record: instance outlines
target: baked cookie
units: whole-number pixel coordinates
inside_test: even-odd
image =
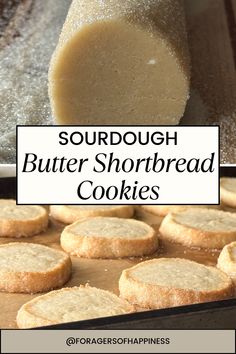
[[[119,315],[130,313],[135,311],[134,307],[111,292],[87,286],[79,286],[81,287],[66,288],[48,293],[44,295],[35,298],[22,306],[18,312],[17,317],[17,324],[19,328],[29,328],[52,325],[63,323],[79,321],[90,319]]]
[[[50,206],[50,213],[52,217],[66,224],[71,224],[80,219],[80,218],[102,216],[128,218],[132,217],[134,213],[134,209],[133,206],[118,206],[114,205],[110,206],[106,205],[107,206],[87,206],[65,205],[60,206]]]
[[[16,205],[15,200],[7,200],[3,199],[5,200],[0,200],[0,237],[26,237],[38,234],[46,229],[48,225],[48,214],[45,208],[38,206],[31,206]]]
[[[204,206],[206,205],[200,206],[195,206],[177,205],[169,205],[165,206],[161,205],[145,205],[141,206],[142,209],[152,214],[157,215],[163,217],[165,217],[167,214],[172,213],[180,212],[189,208],[200,208],[219,209],[219,206]]]
[[[198,247],[216,249],[221,249],[227,244],[233,241],[236,241],[236,214],[226,212],[217,210],[194,208],[195,209],[190,208],[180,212],[168,214],[164,219],[159,230],[162,238],[171,241],[182,244],[189,247],[193,246]]]
[[[232,208],[236,208],[236,178],[221,178],[220,184],[221,200],[223,204],[227,206]]]
[[[232,297],[234,292],[233,288],[233,284],[231,280],[227,275],[216,268],[203,265],[189,260],[170,258],[161,258],[143,262],[129,269],[123,271],[119,282],[120,296],[131,303],[145,308],[156,309],[213,301],[224,299]]]
[[[217,265],[219,269],[220,269],[230,276],[236,286],[236,242],[234,242],[230,244],[225,246],[220,254],[219,258],[218,259],[218,263]]]
[[[103,217],[90,218],[82,219],[66,227],[61,234],[61,245],[64,250],[72,255],[88,258],[118,258],[123,257],[148,255],[154,253],[158,247],[158,240],[156,232],[152,227],[143,222],[131,219],[127,219]]]
[[[16,242],[14,243],[0,245],[0,291],[26,293],[34,293],[47,291],[62,286],[69,280],[71,273],[71,261],[69,256],[64,252],[42,245],[27,243],[20,243]]]

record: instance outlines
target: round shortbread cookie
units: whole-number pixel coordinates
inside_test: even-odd
[[[61,235],[61,245],[63,249],[72,255],[88,258],[113,258],[148,255],[154,253],[158,247],[158,240],[156,232],[152,227],[143,222],[131,219],[127,219],[103,217],[94,217],[80,220],[71,225],[67,226],[63,231]]]
[[[217,210],[196,208],[194,209],[188,209],[181,212],[168,214],[164,219],[159,230],[162,238],[173,242],[180,243],[186,246],[193,247],[198,247],[216,249],[220,249],[229,243],[236,240],[236,214],[226,212]]]
[[[208,205],[198,206],[177,205],[171,205],[167,206],[159,205],[154,205],[150,206],[148,205],[145,205],[141,206],[142,209],[152,214],[164,217],[170,213],[173,213],[180,212],[187,209],[192,208],[198,208],[215,209],[219,209],[219,206],[212,206]]]
[[[225,246],[221,252],[219,257],[218,259],[218,263],[217,265],[219,269],[220,269],[230,276],[230,277],[233,281],[236,287],[236,242],[234,242],[230,244]]]
[[[52,217],[66,224],[71,224],[75,222],[81,218],[101,216],[112,217],[129,218],[133,216],[134,210],[133,206],[118,206],[114,205],[110,206],[106,205],[107,206],[85,206],[65,205],[60,206],[50,206],[50,212]]]
[[[0,246],[0,291],[26,293],[34,293],[47,291],[62,286],[69,280],[71,273],[71,261],[69,256],[64,252],[50,248],[46,246],[42,245],[27,243],[20,243],[11,243]]]
[[[232,208],[236,208],[236,178],[221,178],[220,184],[221,200],[223,204]]]
[[[189,260],[181,259],[162,258],[160,259],[155,259],[141,263],[129,269],[123,271],[119,282],[120,296],[133,304],[143,307],[153,309],[165,308],[190,304],[213,301],[229,298],[233,296],[233,284],[231,280],[227,275],[216,268],[203,265]]]
[[[66,288],[48,293],[44,295],[35,298],[22,306],[18,312],[17,317],[17,324],[19,328],[29,328],[52,325],[63,323],[72,322],[102,317],[106,317],[124,314],[134,312],[135,308],[126,301],[120,298],[111,292],[87,286],[79,286],[81,287]]]
[[[3,199],[5,200],[0,200],[0,237],[17,237],[15,238],[23,237],[27,237],[38,234],[46,229],[48,225],[48,214],[45,208],[38,206],[26,206],[16,205],[15,200],[7,200]]]

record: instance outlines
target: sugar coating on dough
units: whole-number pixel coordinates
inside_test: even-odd
[[[88,0],[73,0],[56,49],[51,62],[49,73],[49,93],[53,112],[56,123],[61,124],[93,124],[97,122],[101,124],[119,124],[123,123],[136,124],[158,123],[163,124],[178,124],[184,112],[189,93],[190,79],[190,65],[183,0],[108,0],[104,1]]]
[[[123,219],[117,218],[95,217],[76,223],[70,227],[70,232],[74,233],[78,233],[80,236],[85,237],[119,238],[130,238],[128,239],[143,238],[149,236],[150,228],[147,224],[147,226],[142,222],[134,220]]]
[[[16,205],[16,202],[13,200],[1,200],[0,203],[0,219],[16,220],[33,219],[39,216],[40,212],[39,207],[32,206],[28,206]]]
[[[208,209],[207,211],[202,209],[188,209],[178,213],[173,213],[173,219],[177,222],[185,225],[192,228],[200,229],[206,231],[215,232],[219,231],[225,232],[230,231],[228,232],[236,231],[236,216],[235,214],[222,211]]]
[[[187,260],[177,259],[162,259],[152,262],[147,262],[141,263],[132,270],[131,277],[144,283],[181,289],[187,289],[201,291],[211,291],[221,287],[226,280],[226,276],[216,268],[211,267],[207,267],[201,264]]]
[[[46,272],[51,270],[59,265],[64,263],[68,256],[62,252],[42,245],[26,243],[10,243],[12,244],[0,245],[0,267],[1,273],[6,272]]]

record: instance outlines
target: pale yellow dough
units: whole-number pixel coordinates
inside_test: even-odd
[[[49,73],[49,93],[55,122],[59,124],[127,124],[178,124],[180,119],[183,115],[189,94],[190,76],[190,65],[183,0],[110,0],[99,1],[95,0],[73,0],[56,49],[51,62]]]

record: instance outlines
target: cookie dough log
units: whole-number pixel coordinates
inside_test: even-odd
[[[75,125],[80,124],[161,124],[178,124],[180,119],[183,115],[189,94],[190,74],[190,66],[183,0],[73,0],[56,49],[51,62],[49,74],[49,91],[54,118],[57,124]]]

